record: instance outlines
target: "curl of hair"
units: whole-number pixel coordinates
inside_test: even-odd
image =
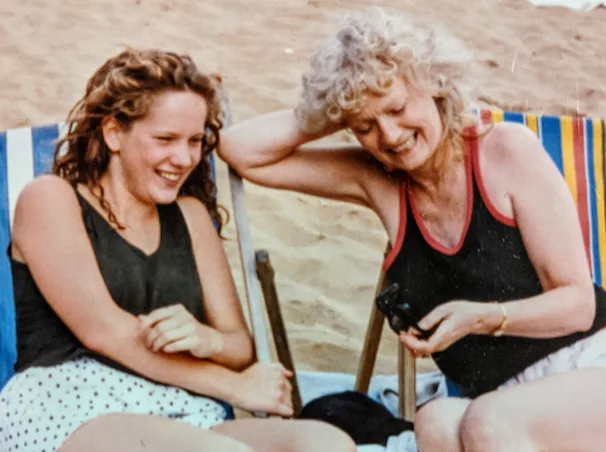
[[[460,148],[462,134],[465,127],[474,123],[467,109],[467,100],[461,88],[467,65],[472,55],[455,39],[447,34],[443,29],[416,22],[402,14],[375,7],[351,13],[344,27],[333,36],[321,43],[312,57],[309,69],[302,76],[302,94],[295,110],[301,127],[305,132],[316,133],[326,128],[332,123],[345,124],[346,116],[357,113],[363,107],[366,94],[382,95],[387,92],[395,77],[402,77],[409,86],[430,93],[436,103],[444,128],[444,141]]]
[[[202,74],[188,56],[156,50],[137,50],[128,48],[102,65],[88,81],[84,95],[71,109],[66,120],[67,132],[56,144],[52,173],[64,178],[73,185],[86,184],[99,201],[102,208],[107,212],[109,221],[119,228],[123,228],[104,196],[104,190],[98,182],[107,169],[111,153],[103,138],[102,125],[105,119],[113,116],[125,131],[136,121],[145,117],[157,96],[168,91],[192,91],[203,97],[209,107],[205,126],[206,132],[202,145],[202,159],[180,189],[179,196],[192,196],[198,199],[206,206],[220,234],[226,221],[221,212],[226,213],[225,209],[217,204],[217,190],[211,174],[211,168],[208,157],[218,145],[222,124],[222,114],[218,77]]]

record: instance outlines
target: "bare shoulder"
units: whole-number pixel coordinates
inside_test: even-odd
[[[15,208],[11,239],[15,256],[21,258],[21,245],[27,241],[32,239],[31,234],[38,234],[40,229],[34,226],[41,224],[46,225],[44,234],[56,228],[69,229],[70,225],[74,225],[80,215],[80,210],[74,188],[65,180],[55,175],[43,175],[28,183],[19,194]]]
[[[42,175],[34,179],[27,184],[20,193],[19,199],[29,199],[33,197],[43,196],[47,198],[60,197],[64,196],[69,193],[73,193],[73,187],[64,179],[56,175],[49,174],[47,175]]]
[[[529,128],[522,124],[506,122],[496,124],[480,139],[481,157],[487,164],[497,164],[501,170],[505,170],[509,167],[518,167],[520,164],[526,166],[544,161],[546,154],[544,149],[539,139]]]
[[[205,233],[211,229],[214,231],[214,227],[209,213],[205,205],[197,198],[190,196],[181,196],[177,199],[177,203],[184,217],[192,238],[194,238],[201,232]]]
[[[205,205],[198,199],[192,196],[181,196],[177,198],[177,203],[187,220],[191,217],[192,221],[206,220],[210,221],[210,215]]]
[[[77,201],[74,188],[65,180],[55,175],[43,175],[28,183],[20,192],[15,210],[15,222],[16,226],[23,218],[29,218],[31,214],[38,215],[51,215],[55,212],[63,212],[77,206]]]

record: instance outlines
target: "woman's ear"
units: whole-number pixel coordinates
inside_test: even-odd
[[[123,131],[118,122],[114,117],[109,117],[104,119],[102,123],[102,132],[104,141],[106,145],[112,153],[120,153],[120,144],[123,132]]]

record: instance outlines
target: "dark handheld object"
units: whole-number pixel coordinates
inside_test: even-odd
[[[407,302],[399,303],[399,287],[397,283],[393,283],[381,292],[377,297],[375,301],[378,308],[386,317],[391,328],[396,334],[407,330],[412,326],[420,333],[419,338],[426,339],[430,337],[435,330],[435,326],[432,330],[425,330],[419,327],[416,320],[411,307]]]

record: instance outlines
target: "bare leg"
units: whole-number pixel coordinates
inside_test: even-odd
[[[181,422],[153,416],[133,414],[113,414],[99,417],[83,425],[72,434],[61,447],[59,452],[167,452],[221,452],[225,451],[236,452],[255,452],[247,445],[225,436]]]
[[[606,370],[597,368],[586,368],[548,377],[484,395],[470,404],[461,422],[460,437],[465,452],[489,451],[494,452],[512,451],[521,452],[555,451],[576,452],[602,452],[606,443]]]
[[[463,452],[463,447],[459,439],[459,434],[460,424],[466,410],[470,404],[470,400],[458,398],[441,398],[433,401],[421,408],[415,416],[415,435],[419,451],[424,452]]]
[[[243,419],[224,423],[213,428],[214,432],[231,437],[250,446],[256,450],[266,452],[301,452],[305,451],[316,452],[356,452],[356,446],[349,436],[340,430],[328,424],[315,421],[297,420],[263,419]]]

